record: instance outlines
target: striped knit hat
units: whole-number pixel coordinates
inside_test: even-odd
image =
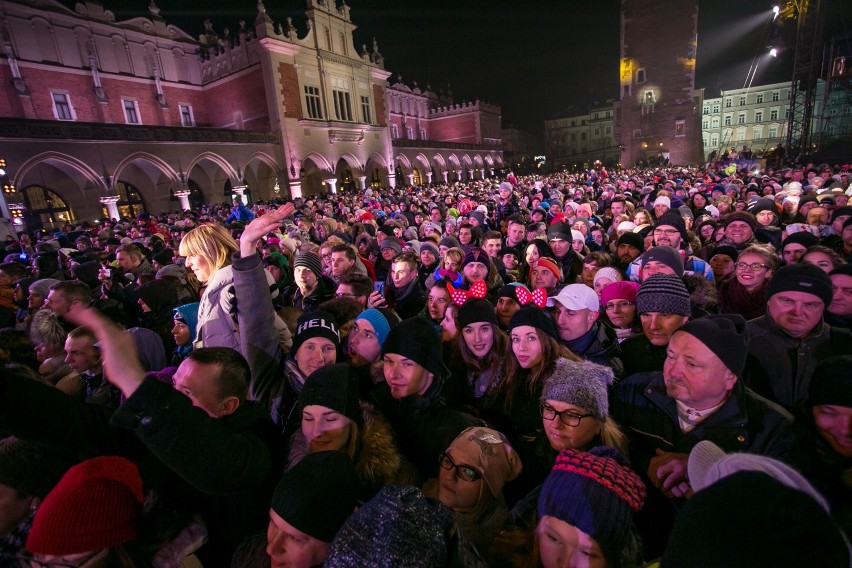
[[[626,461],[623,455],[612,447],[599,446],[585,452],[569,449],[563,450],[557,457],[555,465],[545,481],[538,502],[538,517],[551,516],[570,524],[594,538],[609,557],[615,556],[623,549],[628,538],[632,521],[632,514],[642,507],[646,495],[644,484],[638,476],[625,465]]]
[[[690,295],[683,281],[676,275],[656,273],[643,281],[639,288],[636,298],[637,312],[640,314],[652,312],[656,312],[686,316],[691,315]]]

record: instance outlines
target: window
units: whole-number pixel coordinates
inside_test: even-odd
[[[756,96],[756,103],[761,104],[764,102],[764,94],[762,93],[758,93]]]
[[[645,81],[645,70],[643,69],[639,69],[638,71],[637,69],[636,82],[639,83],[644,83]]]
[[[406,133],[407,139],[412,140],[414,139],[414,132],[412,127],[410,126],[406,126]]]
[[[772,94],[772,101],[775,102],[780,100],[780,92],[778,91],[773,91]]]
[[[633,133],[633,137],[634,139],[641,138],[641,129],[634,129]]]
[[[704,106],[702,110],[702,113],[705,115],[709,114],[709,108],[708,106]]]
[[[711,122],[711,127],[714,128],[718,128],[720,125],[720,121],[719,117],[712,117]]]
[[[714,147],[714,148],[718,146],[718,136],[716,135],[712,135],[710,141],[710,147]]]
[[[730,126],[732,123],[732,115],[728,114],[724,116],[724,125],[726,126]]]
[[[714,104],[712,108],[712,112],[715,113],[719,113],[720,111],[720,105],[718,104]]]
[[[779,110],[777,109],[771,109],[770,112],[770,120],[778,120],[779,116]]]
[[[732,105],[732,99],[730,98],[726,98],[725,101],[725,108],[730,108]]]
[[[179,110],[181,122],[181,126],[195,126],[194,118],[191,105],[187,104],[179,104]]]
[[[745,124],[746,120],[746,114],[744,113],[740,113],[738,114],[737,123],[740,124]]]
[[[770,127],[768,133],[769,131],[768,137],[771,138],[777,138],[778,134],[777,127]]]
[[[333,90],[333,95],[335,112],[335,116],[338,120],[345,121],[352,121],[352,115],[350,95],[348,92],[337,90]]]
[[[598,137],[600,134],[600,130],[599,128],[595,128],[594,131],[594,136]]]
[[[752,140],[757,140],[761,138],[762,136],[762,129],[760,128],[754,128],[752,131]]]
[[[606,126],[605,129],[605,134],[607,135],[611,135],[611,128],[610,126]]]
[[[739,99],[739,106],[745,106],[746,104],[747,97],[745,96],[740,96]]]
[[[648,91],[645,91],[643,102],[646,104],[655,104],[656,101],[654,92],[650,90],[646,90]]]
[[[763,111],[755,111],[755,122],[762,122],[763,120]]]
[[[631,92],[631,88],[629,84],[623,86],[623,96],[630,96]]]
[[[702,121],[702,129],[708,129],[709,127],[709,121],[705,119],[705,120]]]
[[[398,139],[399,137],[399,132],[397,124],[392,124],[391,126],[391,130],[392,138],[394,139]]]
[[[371,115],[371,111],[370,98],[362,95],[360,98],[361,102],[361,106],[362,114],[364,122],[369,124],[372,123]]]
[[[419,131],[419,135],[421,140],[426,140],[426,130],[422,128]]]
[[[124,110],[125,118],[127,124],[140,124],[140,122],[137,102],[133,100],[122,100]]]
[[[685,136],[685,120],[675,120],[675,136],[680,137]]]
[[[75,117],[73,113],[73,109],[71,105],[69,95],[62,93],[52,93],[55,117],[59,120],[75,120]]]
[[[789,107],[785,107],[785,111],[784,116],[785,119],[788,119],[789,117],[790,110]]]
[[[745,130],[741,129],[737,131],[736,136],[736,140],[739,141],[744,141],[745,139]]]
[[[322,117],[320,93],[319,88],[314,86],[305,86],[304,88],[306,100],[306,106],[308,118],[315,119],[321,119]]]

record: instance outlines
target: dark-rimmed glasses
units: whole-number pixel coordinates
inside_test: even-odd
[[[593,415],[589,414],[581,415],[569,410],[560,412],[549,405],[545,404],[540,404],[540,413],[541,417],[547,420],[553,420],[558,416],[563,425],[573,427],[577,427],[583,418],[592,417]]]
[[[456,465],[448,453],[444,452],[439,456],[439,463],[442,468],[449,471],[454,469],[457,477],[465,481],[472,482],[481,479],[481,475],[475,469],[470,466],[464,465]]]

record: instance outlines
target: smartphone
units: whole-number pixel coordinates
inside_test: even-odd
[[[103,269],[103,270],[105,277],[110,278],[111,278],[111,270],[112,269],[108,268]]]
[[[385,283],[383,282],[375,282],[374,285],[374,291],[383,294],[384,290]]]

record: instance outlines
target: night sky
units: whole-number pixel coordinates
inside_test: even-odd
[[[613,98],[618,94],[619,18],[620,2],[616,0],[426,0],[349,0],[357,49],[376,38],[387,68],[409,85],[416,80],[422,89],[429,83],[436,90],[451,85],[456,101],[479,99],[502,104],[503,127],[514,126],[539,133],[544,119],[586,112],[589,103]],[[757,58],[758,64],[753,85],[789,80],[793,57],[789,51],[773,61],[766,56],[772,0],[701,0],[699,11],[697,86],[707,88],[706,97],[718,96],[719,90],[744,87],[750,66]],[[229,0],[227,8],[210,9],[210,0],[156,0],[164,19],[197,37],[208,17],[214,22],[214,28],[219,34],[226,27],[236,31],[240,17],[252,24],[256,15],[255,0]],[[267,11],[277,23],[290,16],[302,36],[305,32],[305,0],[265,0]],[[822,0],[828,4],[827,32],[832,33],[849,29],[852,19],[848,0]],[[104,0],[104,7],[114,11],[119,20],[146,13],[147,0]],[[665,35],[666,23],[660,22],[660,33]]]

